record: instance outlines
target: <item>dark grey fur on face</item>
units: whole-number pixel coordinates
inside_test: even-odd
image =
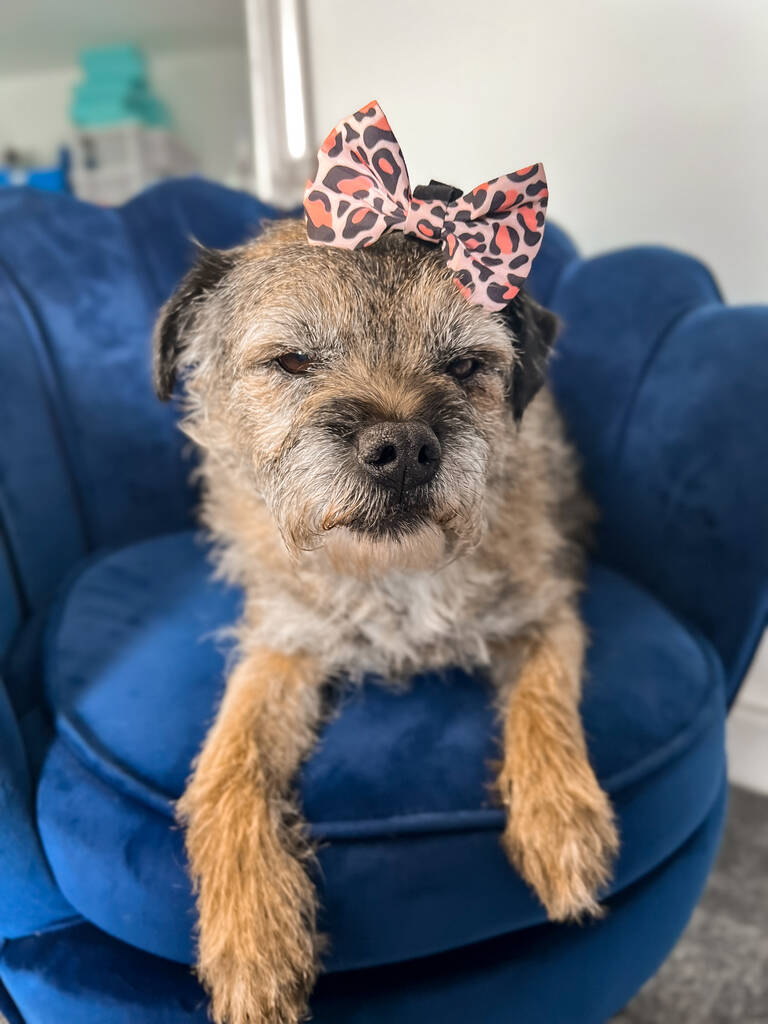
[[[370,248],[353,251],[309,244],[301,221],[271,223],[255,241],[225,253],[206,250],[163,309],[155,331],[156,381],[159,397],[168,398],[177,375],[182,382],[183,428],[200,449],[204,520],[231,555],[226,571],[237,578],[247,561],[245,533],[278,534],[294,563],[349,565],[436,571],[496,537],[502,523],[530,554],[532,522],[547,558],[566,546],[547,538],[562,505],[566,518],[564,536],[582,515],[577,509],[575,463],[562,439],[562,426],[547,388],[541,388],[558,320],[521,291],[501,316],[465,301],[436,249],[397,233],[385,236]],[[414,427],[440,461],[412,487],[392,486],[385,473],[363,465],[362,438],[377,426],[386,440],[401,425]],[[568,495],[568,501],[544,496],[549,487]],[[291,367],[299,353],[306,373]],[[470,366],[458,373],[456,362]]]
[[[197,256],[193,266],[184,277],[177,289],[161,309],[154,331],[154,381],[156,393],[163,402],[171,397],[176,379],[176,370],[186,334],[190,329],[199,306],[221,282],[227,272],[234,266],[235,259],[234,254],[197,245]]]
[[[463,300],[435,249],[401,235],[387,236],[369,249],[353,252],[308,245],[300,223],[272,224],[254,244],[224,253],[205,249],[160,314],[155,333],[155,383],[160,398],[169,398],[179,369],[188,380],[187,396],[224,437],[218,461],[239,462],[274,515],[287,546],[295,551],[316,547],[328,531],[343,525],[361,535],[398,541],[434,523],[444,532],[451,554],[476,541],[483,526],[486,484],[506,456],[506,438],[540,388],[557,321],[522,291],[500,316],[492,316]],[[439,464],[414,488],[383,486],[387,473],[373,470],[360,457],[360,438],[373,427],[400,432],[401,423],[432,438],[428,446],[439,452]],[[302,352],[309,372],[293,377],[280,367],[282,356]],[[211,438],[202,439],[193,414],[186,421],[190,435],[211,449]],[[469,375],[454,373],[457,363],[469,365]]]
[[[510,329],[518,359],[514,370],[509,394],[516,421],[520,422],[527,406],[537,393],[545,381],[547,363],[559,329],[559,319],[548,310],[542,307],[522,289],[502,312],[501,316]]]
[[[164,402],[170,398],[175,384],[177,367],[185,332],[189,329],[197,307],[221,284],[226,274],[236,265],[235,251],[226,252],[198,245],[196,262],[187,273],[178,288],[162,308],[156,325],[154,337],[154,380],[157,394]],[[500,314],[510,331],[512,343],[518,358],[508,391],[515,418],[519,423],[527,406],[540,388],[545,378],[547,362],[558,331],[559,322],[555,315],[541,306],[523,289]],[[424,249],[429,256],[429,248],[424,243],[412,242],[412,247]]]

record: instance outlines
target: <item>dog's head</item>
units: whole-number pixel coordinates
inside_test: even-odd
[[[387,235],[370,248],[352,251],[307,244],[303,223],[286,221],[269,226],[255,242],[228,252],[201,250],[197,263],[161,312],[155,332],[155,381],[160,398],[169,398],[177,375],[184,377],[188,406],[184,429],[218,462],[265,500],[291,552],[323,547],[340,563],[422,567],[439,562],[478,541],[495,484],[501,479],[525,409],[541,385],[557,319],[521,291],[502,314],[492,314],[465,301],[434,248],[399,234]]]

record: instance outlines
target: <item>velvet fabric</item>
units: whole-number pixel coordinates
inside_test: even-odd
[[[723,771],[723,712],[744,674],[767,613],[768,381],[764,369],[768,308],[726,308],[705,268],[691,258],[661,249],[634,249],[583,260],[565,235],[550,223],[527,285],[564,320],[551,377],[602,512],[598,550],[583,605],[594,634],[584,708],[592,755],[620,810],[624,843],[608,919],[586,930],[552,928],[498,849],[499,814],[483,788],[497,741],[483,681],[452,670],[415,679],[408,694],[396,696],[371,683],[345,698],[301,780],[301,795],[321,849],[324,922],[336,940],[317,1002],[319,1020],[390,1022],[556,1018],[569,999],[569,1024],[595,1024],[625,1000],[660,961],[689,915],[704,879],[722,818],[714,797]],[[149,341],[154,315],[195,256],[190,236],[212,246],[236,245],[276,212],[248,196],[191,179],[162,184],[118,210],[97,209],[64,196],[13,188],[0,191],[0,821],[0,976],[29,1023],[203,1020],[200,994],[188,977],[193,916],[180,839],[167,813],[220,692],[226,653],[209,634],[236,614],[240,596],[206,580],[204,559],[187,532],[195,499],[172,406],[159,405],[149,383]]]
[[[373,969],[322,976],[312,1001],[313,1022],[320,1024],[497,1024],[508,1021],[554,1024],[604,1024],[657,968],[678,936],[703,885],[717,848],[725,809],[724,784],[704,822],[673,855],[638,882],[610,900],[607,917],[586,927],[541,925],[437,956]],[[186,967],[145,954],[102,934],[91,925],[81,924],[8,943],[0,954],[0,970],[29,1024],[207,1024],[205,997]]]
[[[193,955],[193,901],[185,869],[181,832],[171,827],[171,801],[181,794],[192,760],[211,721],[224,682],[226,654],[215,635],[236,618],[240,595],[210,581],[205,552],[188,532],[145,541],[94,562],[72,583],[51,619],[46,648],[46,679],[59,737],[48,755],[38,789],[38,823],[48,859],[66,899],[85,917],[110,934],[164,957],[189,962]],[[319,841],[324,926],[332,937],[328,970],[346,970],[430,954],[544,921],[544,911],[506,862],[499,841],[504,814],[492,802],[490,762],[500,753],[489,688],[481,677],[449,670],[415,678],[406,693],[388,691],[375,681],[340,694],[337,709],[300,777],[300,793],[311,831]],[[624,846],[613,887],[617,892],[653,868],[683,842],[709,812],[723,772],[724,690],[720,663],[707,641],[685,629],[655,599],[607,568],[593,566],[582,608],[591,638],[583,709],[592,762],[616,804]],[[401,927],[407,905],[410,926]],[[649,814],[656,827],[646,835]]]
[[[245,195],[193,180],[153,190],[121,209],[99,209],[66,196],[25,189],[5,189],[0,192],[0,419],[3,526],[16,568],[18,586],[28,609],[43,607],[67,569],[90,550],[124,543],[189,524],[193,494],[188,485],[189,466],[181,459],[182,438],[175,427],[175,410],[156,401],[151,384],[150,334],[155,312],[194,257],[193,237],[220,248],[233,245],[257,230],[261,219],[276,212]]]
[[[175,409],[158,403],[151,388],[149,339],[156,310],[194,258],[193,237],[212,246],[230,247],[256,231],[263,217],[280,215],[251,197],[192,179],[152,189],[119,210],[100,209],[63,195],[14,188],[0,189],[0,741],[0,936],[21,935],[73,913],[52,879],[40,846],[33,813],[36,766],[48,737],[38,669],[40,636],[47,605],[72,568],[95,551],[189,524],[194,493],[188,484],[190,465],[181,457],[182,439],[175,426]]]
[[[734,697],[768,617],[768,415],[768,376],[764,364],[768,340],[768,306],[726,308],[708,270],[689,256],[649,246],[568,263],[549,300],[566,327],[551,369],[557,396],[584,461],[586,480],[602,511],[599,538],[601,558],[643,584],[711,639],[724,661],[729,699]]]
[[[8,1024],[25,1024],[15,1004],[4,986],[0,984],[0,1012],[4,1017]]]

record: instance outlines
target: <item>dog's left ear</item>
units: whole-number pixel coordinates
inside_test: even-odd
[[[560,325],[557,316],[540,305],[521,288],[516,297],[500,312],[513,336],[513,342],[518,358],[512,377],[510,396],[515,421],[519,424],[527,406],[542,386],[545,378],[547,362]]]
[[[234,262],[232,253],[199,246],[195,263],[182,280],[178,288],[162,307],[158,315],[153,334],[155,391],[162,402],[169,399],[174,388],[179,358],[184,347],[185,337],[191,329],[203,302],[220,283]]]

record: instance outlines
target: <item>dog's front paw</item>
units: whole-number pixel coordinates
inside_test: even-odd
[[[311,851],[300,846],[300,834],[294,833],[291,849],[285,836],[274,826],[268,805],[256,794],[244,794],[233,779],[214,791],[214,800],[197,775],[176,807],[180,819],[187,825],[186,842],[192,877],[196,885],[199,920],[197,975],[210,996],[211,1015],[216,1024],[297,1024],[308,1017],[308,998],[316,977],[322,943],[315,930],[315,893],[306,869]]]
[[[243,959],[237,952],[225,952],[214,959],[198,964],[197,974],[210,995],[210,1015],[215,1024],[298,1024],[308,1018],[307,1000],[314,980],[314,974],[292,968],[290,964],[271,965],[263,961]]]
[[[242,884],[239,890],[231,881],[219,890],[210,889],[211,880],[203,881],[200,892],[200,925],[197,974],[210,996],[211,1015],[216,1024],[298,1024],[308,1018],[308,1000],[317,975],[322,942],[308,922],[310,891],[302,892],[305,879],[301,864],[285,857],[281,870],[275,861],[267,870],[259,870],[260,880],[254,887],[252,864],[240,873],[251,878],[251,885]]]
[[[571,786],[563,779],[561,788],[544,790],[537,786],[513,786],[503,844],[510,860],[535,891],[552,921],[579,920],[587,916],[599,917],[603,912],[598,900],[598,893],[611,879],[613,863],[620,843],[610,802],[590,772],[590,779],[579,778],[578,785]]]

